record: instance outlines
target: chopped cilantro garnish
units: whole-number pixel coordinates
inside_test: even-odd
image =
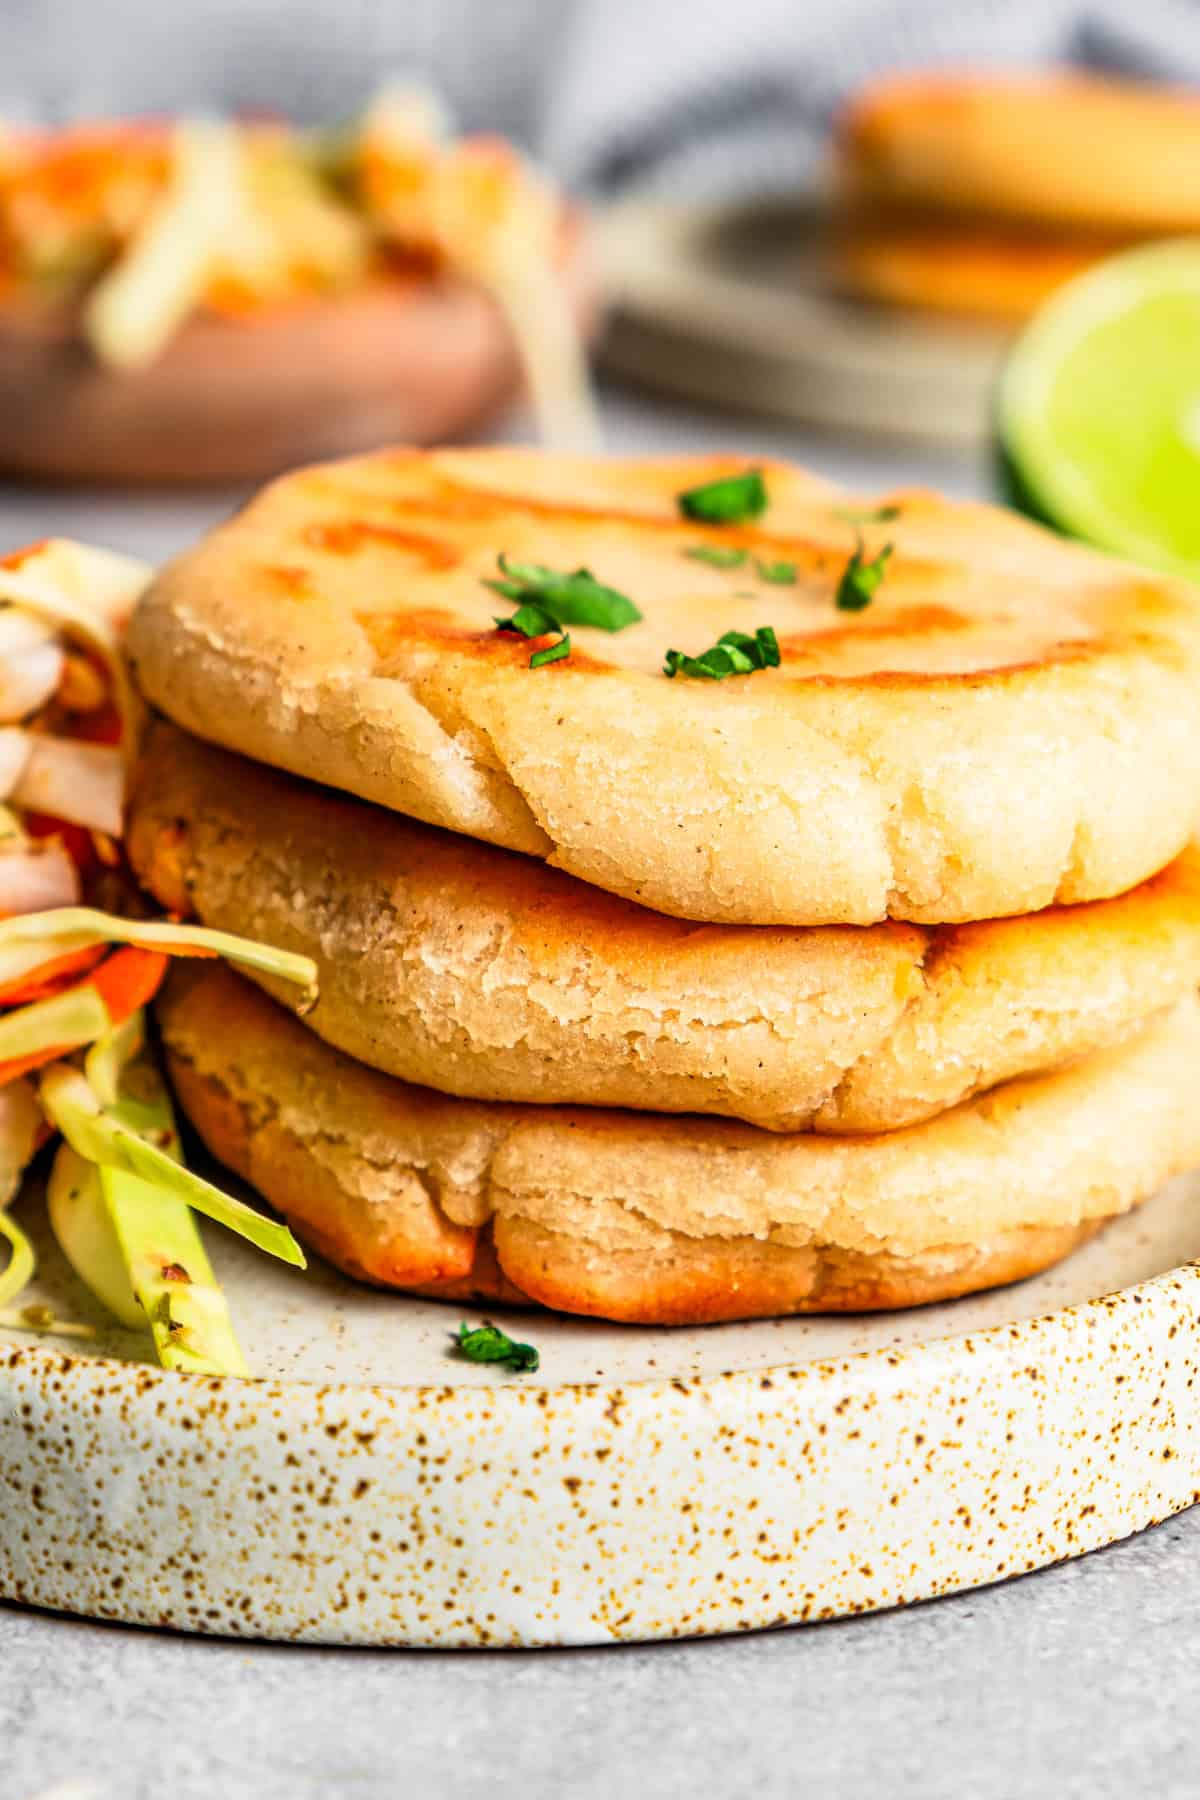
[[[870,604],[884,577],[886,564],[894,549],[892,544],[886,544],[876,557],[868,561],[864,559],[864,546],[860,538],[841,576],[836,595],[836,605],[839,610],[860,611]]]
[[[570,656],[570,638],[553,613],[535,601],[524,601],[509,619],[495,616],[494,622],[499,631],[516,633],[528,639],[538,638],[556,632],[560,634],[556,642],[531,653],[528,666],[535,669]]]
[[[776,634],[772,627],[764,626],[756,629],[753,635],[732,631],[723,635],[719,642],[724,645],[737,647],[753,661],[755,668],[780,667],[781,657]]]
[[[666,653],[663,671],[669,679],[681,674],[697,679],[720,680],[734,674],[752,672],[754,665],[737,647],[718,644],[697,657],[691,657],[670,648]]]
[[[684,548],[683,554],[689,558],[719,569],[741,568],[751,559],[748,551],[742,547],[700,544]],[[797,581],[797,567],[794,562],[784,559],[774,561],[754,557],[753,566],[758,578],[770,584],[791,585]]]
[[[677,494],[677,504],[683,516],[694,520],[717,524],[734,523],[756,518],[764,512],[767,504],[767,493],[761,470],[752,468],[739,475],[724,477]]]
[[[464,1322],[460,1325],[458,1333],[452,1334],[455,1350],[469,1362],[495,1364],[516,1372],[535,1372],[539,1366],[539,1354],[535,1346],[515,1341],[491,1321],[484,1321],[480,1326],[472,1327]]]
[[[568,573],[536,564],[512,561],[502,554],[498,558],[503,580],[487,579],[485,585],[510,600],[539,605],[555,622],[555,626],[585,626],[616,633],[639,621],[642,615],[639,609],[626,595],[600,582],[584,567]]]
[[[503,579],[485,578],[484,585],[505,598],[518,603],[513,614],[508,618],[494,617],[497,629],[532,638],[558,632],[558,642],[532,653],[528,666],[533,669],[568,658],[572,649],[566,626],[587,626],[615,633],[641,620],[641,612],[627,596],[597,581],[585,568],[563,573],[537,564],[510,561],[502,554],[497,558]]]
[[[730,546],[708,545],[701,544],[687,547],[683,552],[686,557],[719,569],[736,568],[742,566],[747,560],[748,552],[743,548]]]
[[[526,601],[508,618],[494,617],[497,630],[513,632],[529,638],[560,630],[559,621],[551,612],[536,602]]]
[[[797,568],[795,563],[787,560],[767,561],[755,558],[755,569],[760,579],[768,583],[778,585],[794,585],[797,579]]]
[[[865,524],[890,522],[900,517],[902,509],[898,504],[888,504],[873,508],[834,507],[834,516],[856,526]]]
[[[535,669],[570,657],[571,651],[570,634],[564,633],[556,642],[531,654],[528,667]]]
[[[725,632],[714,646],[697,657],[688,656],[675,650],[667,650],[663,671],[670,679],[680,674],[697,679],[722,680],[731,675],[748,673],[780,665],[780,651],[773,627],[759,627],[753,635],[736,631]]]

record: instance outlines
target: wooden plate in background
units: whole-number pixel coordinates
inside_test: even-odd
[[[489,424],[521,391],[521,375],[513,339],[497,305],[481,290],[451,277],[379,280],[345,295],[314,300],[246,322],[201,313],[190,319],[157,360],[143,371],[119,372],[100,366],[79,338],[73,318],[9,304],[0,310],[0,473],[38,480],[124,484],[241,483],[261,480],[287,467],[392,442],[422,444],[459,440]],[[581,329],[591,334],[598,316],[597,288],[585,232],[572,230],[566,271]]]

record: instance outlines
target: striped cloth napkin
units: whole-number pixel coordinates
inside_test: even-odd
[[[336,0],[158,0],[0,0],[4,27],[3,88],[8,116],[59,119],[90,112],[269,107],[312,121],[352,113],[385,75],[423,73],[445,93],[460,124],[501,130],[544,157],[561,177],[581,190],[610,194],[636,187],[708,199],[794,189],[817,172],[830,117],[844,95],[881,70],[936,65],[1027,66],[1062,60],[1181,80],[1200,79],[1200,0],[966,0]]]

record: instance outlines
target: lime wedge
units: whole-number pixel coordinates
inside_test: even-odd
[[[1001,376],[998,423],[1003,463],[1014,503],[1065,533],[1158,569],[1200,580],[1200,243],[1199,239],[1163,242],[1117,256],[1067,285],[1040,311],[1017,342]]]

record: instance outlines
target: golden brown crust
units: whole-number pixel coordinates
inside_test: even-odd
[[[148,698],[197,735],[436,824],[542,857],[582,879],[670,914],[714,923],[871,923],[888,916],[935,923],[993,917],[1124,892],[1181,851],[1200,807],[1200,617],[1191,588],[1141,574],[993,509],[909,493],[893,497],[901,516],[863,528],[868,555],[895,542],[885,580],[865,612],[838,612],[833,599],[856,537],[843,493],[781,464],[766,469],[771,506],[757,526],[701,527],[678,517],[677,492],[743,465],[730,457],[623,463],[501,451],[380,454],[286,476],[160,576],[135,616],[128,645]],[[493,630],[498,598],[482,585],[502,551],[565,570],[585,564],[642,603],[644,622],[614,636],[576,628],[571,660],[530,670],[528,643]],[[701,650],[733,624],[778,630],[784,666],[717,683],[662,676],[665,649]],[[793,586],[695,562],[683,552],[710,541],[797,566]]]
[[[565,1309],[642,1322],[683,1323],[786,1311],[856,1309],[949,1297],[1044,1267],[1105,1219],[1134,1206],[1175,1171],[1200,1160],[1200,1122],[1192,1095],[1194,1062],[1200,1051],[1200,1008],[1190,1001],[1121,1049],[1102,1053],[1062,1074],[1011,1084],[926,1124],[876,1138],[777,1137],[727,1122],[479,1104],[410,1087],[351,1062],[230,971],[201,965],[174,973],[157,1010],[180,1101],[214,1154],[235,1168],[340,1265],[385,1285],[487,1294],[496,1269],[522,1295]],[[490,1222],[496,1262],[476,1251]]]
[[[832,273],[837,284],[859,297],[894,305],[1005,320],[1028,318],[1059,287],[1107,256],[1129,246],[1131,239],[1082,234],[1065,237],[997,225],[901,214],[895,218],[877,210],[846,219],[831,239]]]
[[[631,1323],[662,1325],[708,1323],[793,1314],[891,1310],[944,1301],[1027,1278],[1064,1258],[1100,1228],[1101,1220],[1073,1226],[1015,1228],[978,1245],[902,1258],[820,1246],[801,1249],[752,1239],[696,1240],[675,1233],[669,1246],[651,1259],[639,1250],[596,1252],[569,1236],[518,1218],[497,1221],[496,1237],[504,1267],[529,1299],[556,1310]]]
[[[1200,983],[1200,851],[1192,849],[1156,878],[1118,899],[963,927],[918,928],[893,921],[869,928],[691,927],[589,887],[537,861],[453,836],[219,751],[161,722],[152,730],[132,792],[125,842],[135,871],[165,907],[317,959],[322,996],[307,1024],[348,1055],[403,1079],[476,1099],[597,1105],[734,1116],[774,1131],[882,1131],[925,1119],[1002,1080],[1054,1067],[1113,1041]],[[295,1004],[294,990],[264,982],[280,1001]]]
[[[1200,224],[1200,102],[1193,91],[1093,74],[1009,75],[950,73],[889,76],[866,87],[845,111],[835,134],[843,182],[857,196],[978,218],[980,214],[1075,228],[1150,233],[1194,231]]]

